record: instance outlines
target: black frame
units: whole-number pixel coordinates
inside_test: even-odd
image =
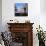
[[[15,16],[28,16],[28,3],[15,3],[15,12]],[[21,12],[17,13],[16,10],[17,12],[17,5],[16,4],[23,4],[27,6],[22,6],[24,11],[23,13]],[[20,9],[21,9],[21,8],[20,7]]]

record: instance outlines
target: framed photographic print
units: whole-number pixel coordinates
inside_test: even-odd
[[[28,16],[28,3],[15,3],[15,16]]]

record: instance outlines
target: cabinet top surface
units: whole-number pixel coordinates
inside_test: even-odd
[[[33,25],[35,23],[6,23],[9,25],[20,24],[18,25],[23,24],[29,24]]]

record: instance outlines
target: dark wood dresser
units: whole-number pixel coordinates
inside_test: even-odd
[[[22,45],[20,46],[33,46],[33,30],[31,29],[33,29],[32,25],[34,24],[32,23],[6,23],[10,26],[8,27],[10,32],[12,33],[12,37],[13,41],[17,42],[18,43],[22,43]],[[19,45],[18,44],[18,46],[19,46]]]

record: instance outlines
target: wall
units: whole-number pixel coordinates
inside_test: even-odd
[[[44,31],[46,31],[46,20],[45,22],[46,18],[46,0],[40,0],[40,23],[43,28]]]
[[[43,1],[44,0],[39,1],[41,0],[20,0],[22,1],[18,0],[2,0],[2,25],[3,29],[1,30],[5,31],[9,30],[8,29],[7,21],[8,23],[10,19],[14,19],[12,20],[16,21],[16,19],[20,21],[18,22],[25,22],[25,20],[30,20],[31,23],[34,23],[33,28],[33,44],[34,46],[38,46],[38,40],[36,36],[36,26],[37,28],[40,23],[41,25],[42,26],[44,30],[46,30],[45,26],[46,28],[46,21],[45,23],[46,17],[46,15],[43,13],[46,11],[42,12],[44,9],[42,9],[44,5],[42,7],[42,4],[44,4]],[[28,4],[28,10],[29,8],[28,13],[28,17],[18,17],[14,16],[14,6],[15,2],[24,2],[22,3],[27,2]]]
[[[0,0],[0,31],[2,31],[2,0]]]
[[[23,22],[27,19],[28,19],[32,22],[35,23],[39,23],[39,19],[40,9],[40,1],[38,0],[39,1],[36,0],[35,1],[34,3],[34,0],[33,1],[27,0],[28,1],[25,0],[26,3],[27,2],[29,4],[28,9],[29,7],[28,13],[28,17],[15,17],[14,14],[14,6],[15,2],[20,2],[20,1],[16,0],[17,1],[13,0],[8,0],[10,1],[6,0],[3,0],[2,3],[2,22],[3,26],[5,26],[7,22],[11,19],[15,20],[15,19],[19,20],[19,22]],[[21,2],[25,2],[22,0],[21,0]],[[5,30],[4,31],[7,29],[4,27]],[[35,2],[37,1],[37,3]],[[20,21],[20,20],[21,20],[22,21]],[[37,22],[37,20],[38,20],[38,21]]]

